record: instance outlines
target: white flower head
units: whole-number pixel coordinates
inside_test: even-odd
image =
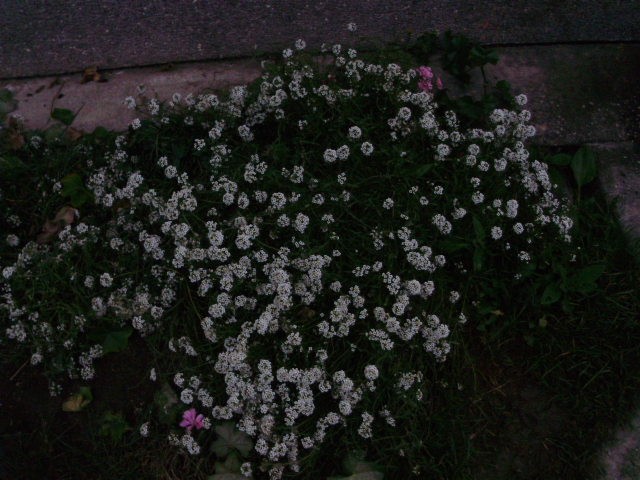
[[[368,380],[372,381],[377,379],[379,375],[379,371],[375,365],[367,365],[364,369],[365,378]]]
[[[359,139],[361,137],[362,133],[361,129],[357,126],[353,126],[349,128],[348,133],[349,138],[355,140]]]
[[[363,142],[361,146],[361,150],[362,152],[365,156],[369,156],[373,153],[374,149],[373,145],[369,142]]]

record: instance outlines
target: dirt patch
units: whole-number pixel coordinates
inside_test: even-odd
[[[0,379],[0,463],[0,480],[39,479],[123,478],[112,476],[116,472],[127,471],[126,463],[130,464],[131,478],[135,478],[140,459],[133,461],[136,442],[140,443],[135,431],[144,420],[145,408],[153,401],[154,385],[148,379],[151,357],[143,342],[133,338],[128,348],[124,351],[106,356],[96,363],[96,380],[89,382],[63,382],[63,395],[54,398],[49,395],[47,380],[37,368],[26,366],[11,378],[21,365],[3,365],[4,374]],[[100,418],[107,411],[121,414],[133,429],[119,442],[110,443],[110,439],[99,436]],[[84,411],[72,413],[62,411],[61,406],[67,395],[81,385],[88,385],[92,391],[94,400]]]

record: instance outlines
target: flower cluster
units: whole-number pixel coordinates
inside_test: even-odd
[[[393,411],[395,399],[423,400],[423,366],[447,358],[452,330],[472,319],[474,299],[463,293],[476,259],[468,253],[474,244],[510,267],[505,272],[518,280],[536,257],[536,244],[560,238],[569,243],[572,221],[554,192],[546,164],[530,160],[524,142],[535,133],[527,110],[496,109],[490,116],[490,128],[462,129],[454,112],[443,110],[435,100],[430,67],[405,70],[395,63],[384,66],[359,60],[356,50],[332,46],[333,63],[327,75],[300,59],[304,41],[284,51],[282,63],[265,72],[255,85],[234,87],[227,95],[174,96],[168,109],[152,100],[147,106],[150,122],[136,123],[104,157],[87,162],[87,187],[95,199],[85,223],[68,224],[50,245],[40,245],[9,232],[4,238],[7,247],[19,251],[14,261],[2,265],[0,312],[6,338],[32,346],[34,363],[56,358],[58,370],[87,379],[93,377],[92,360],[102,355],[99,346],[82,344],[85,325],[101,325],[165,338],[173,363],[194,374],[189,380],[179,371],[173,379],[181,404],[190,406],[179,425],[188,431],[170,432],[169,442],[195,455],[201,451],[197,436],[213,422],[235,419],[239,429],[253,439],[255,455],[264,459],[274,479],[282,475],[285,463],[295,472],[310,450],[324,442],[329,432],[346,426],[367,440],[382,428],[395,428],[403,412]],[[77,308],[64,314],[39,297],[37,277],[46,273],[62,280],[48,295],[61,295],[70,287]],[[154,161],[141,162],[137,145],[153,137]],[[166,141],[168,132],[178,128],[189,133],[182,145]],[[410,351],[414,362],[399,371],[396,359]],[[147,423],[140,430],[143,436],[158,430]],[[66,364],[59,364],[58,350],[68,353]],[[382,411],[375,396],[386,391]],[[87,254],[96,260],[92,263],[81,261]],[[136,107],[132,97],[125,104]]]

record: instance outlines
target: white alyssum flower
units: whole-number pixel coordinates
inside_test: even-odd
[[[377,367],[374,365],[367,365],[364,370],[364,374],[366,379],[372,381],[377,379],[379,374]]]
[[[369,142],[363,142],[361,145],[361,151],[365,156],[369,156],[373,153],[374,149],[373,145]]]
[[[356,140],[360,138],[362,134],[362,133],[361,129],[357,126],[353,126],[348,129],[348,135],[350,139]]]

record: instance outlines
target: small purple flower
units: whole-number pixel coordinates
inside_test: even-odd
[[[186,427],[189,432],[195,427],[197,429],[202,429],[204,425],[204,415],[196,413],[195,407],[191,409],[187,410],[183,413],[183,419],[180,424],[181,427]]]

